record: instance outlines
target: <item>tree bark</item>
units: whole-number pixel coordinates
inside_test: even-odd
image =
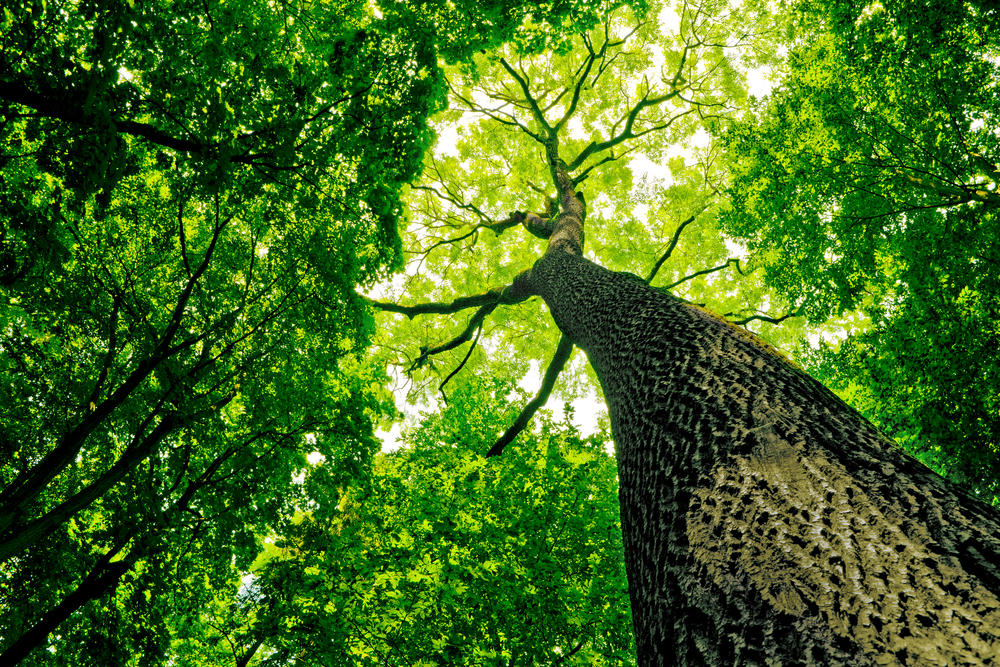
[[[966,495],[908,456],[835,395],[744,330],[698,308],[681,303],[631,277],[602,269],[566,244],[549,250],[520,281],[519,290],[542,296],[561,331],[585,351],[600,380],[608,406],[618,458],[623,535],[639,665],[1000,665],[1000,513]],[[582,238],[582,215],[576,224]]]

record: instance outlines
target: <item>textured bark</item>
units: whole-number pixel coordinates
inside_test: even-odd
[[[542,295],[561,331],[584,350],[600,378],[618,451],[621,512],[639,665],[1000,665],[1000,516],[903,453],[837,397],[747,333],[715,316],[674,299],[622,274],[612,273],[579,256],[583,217],[572,223],[580,232],[580,244],[550,245],[549,252],[520,280],[519,290]]]

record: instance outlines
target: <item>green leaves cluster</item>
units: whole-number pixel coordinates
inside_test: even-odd
[[[480,455],[512,417],[511,383],[494,378],[462,382],[447,408],[404,435],[405,447],[377,457],[370,484],[350,487],[338,509],[318,508],[270,552],[272,560],[258,568],[252,588],[258,600],[258,616],[244,628],[243,646],[262,636],[259,665],[294,658],[302,664],[352,664],[473,665],[484,664],[599,665],[631,664],[634,660],[620,535],[615,461],[604,449],[607,432],[583,440],[570,424],[543,420],[538,431],[523,436],[519,446],[492,460]],[[212,639],[193,636],[176,650],[183,656]]]
[[[168,592],[193,588],[189,595],[204,596],[255,560],[262,539],[308,501],[329,501],[329,495],[292,482],[305,469],[307,452],[322,452],[341,476],[359,474],[378,444],[372,435],[375,421],[393,410],[381,373],[354,359],[368,334],[368,319],[353,295],[354,285],[370,278],[381,261],[347,249],[372,244],[370,228],[338,217],[335,207],[299,210],[232,188],[208,200],[173,191],[149,154],[140,173],[124,177],[102,215],[65,220],[74,245],[71,258],[46,277],[33,270],[6,290],[2,326],[2,473],[3,637],[11,643],[39,621],[40,614],[78,594],[85,601],[106,593],[91,581],[113,573],[117,562],[129,565],[114,582],[138,600],[89,607],[60,626],[61,637],[99,637],[106,622],[122,629],[104,638],[115,651],[157,658],[167,640],[162,625],[153,624],[139,645],[130,628],[178,613]]]

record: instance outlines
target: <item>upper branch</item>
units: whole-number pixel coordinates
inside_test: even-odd
[[[792,309],[784,315],[779,317],[772,317],[758,314],[739,320],[733,320],[734,323],[743,326],[752,321],[758,320],[774,324],[779,324],[787,319],[803,315],[804,306],[800,306]],[[726,314],[727,318],[731,313]]]
[[[699,271],[684,277],[677,281],[661,288],[668,290],[682,283],[699,276],[716,272],[724,269],[734,263],[738,265],[739,260],[731,257],[725,264]]]
[[[504,68],[515,80],[521,88],[526,101],[529,105],[534,118],[550,137],[553,135],[554,129],[546,120],[543,113],[534,97],[531,93],[526,78],[521,76],[515,69],[510,66],[503,57],[499,61]]]

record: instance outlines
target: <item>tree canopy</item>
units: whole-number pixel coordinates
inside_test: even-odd
[[[453,5],[440,8],[434,31],[399,4],[386,13],[367,3],[175,3],[66,1],[4,8],[0,38],[0,286],[0,387],[0,549],[3,661],[44,661],[55,651],[66,660],[114,662],[164,660],[173,639],[167,623],[192,613],[191,601],[212,599],[253,562],[267,537],[281,533],[302,507],[336,504],[349,478],[365,474],[379,445],[373,430],[394,413],[382,370],[362,356],[372,333],[372,318],[354,291],[386,277],[400,262],[401,185],[416,177],[433,136],[426,119],[445,103],[439,56],[459,60],[471,50],[522,38],[537,48],[560,41],[565,21],[597,16],[601,3],[568,3],[552,9],[550,22],[532,25],[536,4],[498,3],[495,29],[477,23]],[[297,483],[311,468],[307,454],[326,457],[320,484]]]
[[[536,300],[519,299],[512,287],[542,252],[551,221],[565,207],[553,185],[568,177],[587,203],[587,255],[611,269],[747,327],[754,344],[784,350],[927,463],[989,502],[1000,502],[997,377],[998,245],[997,11],[988,3],[831,3],[779,7],[727,2],[286,2],[80,2],[68,0],[4,8],[0,43],[0,655],[34,664],[281,664],[458,663],[620,664],[632,657],[609,434],[582,435],[569,421],[531,418],[552,392],[565,402],[596,392],[597,379]],[[402,450],[381,456],[375,431],[398,418],[389,387],[406,377],[411,401],[441,407],[410,422]],[[747,83],[750,71],[771,72],[773,92],[755,99]],[[545,377],[537,395],[515,388],[532,368]]]

